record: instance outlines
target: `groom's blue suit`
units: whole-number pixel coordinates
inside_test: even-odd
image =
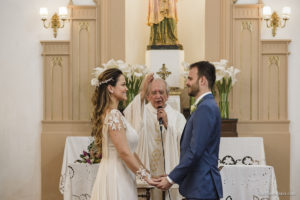
[[[179,184],[179,190],[182,195],[188,199],[219,199],[223,197],[221,178],[218,169],[218,159],[220,139],[220,134],[221,122],[219,109],[212,94],[207,94],[202,99],[196,110],[192,114],[188,120],[181,136],[180,149],[180,162],[176,168],[168,175],[175,183]]]

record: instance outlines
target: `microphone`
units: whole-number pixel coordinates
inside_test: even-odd
[[[159,120],[159,123],[160,126],[163,125],[163,121],[162,118],[163,117],[159,118],[158,122]],[[158,106],[157,110],[163,108],[162,106]]]
[[[162,133],[163,121],[162,117],[161,117],[158,119],[159,123],[161,136],[162,146],[163,155],[164,163],[164,171],[166,175],[165,157],[164,148],[164,145]],[[172,200],[170,195],[170,191],[168,189],[169,199]],[[162,106],[158,106],[157,109],[158,110],[163,108]],[[165,191],[163,191],[163,199],[166,199],[164,198],[165,196]]]

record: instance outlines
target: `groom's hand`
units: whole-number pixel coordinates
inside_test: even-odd
[[[167,175],[168,174],[164,174],[157,176],[152,176],[154,175],[150,176],[156,180],[156,181],[160,181],[161,176],[162,177],[166,177]]]
[[[167,190],[172,186],[171,182],[170,184],[166,177],[162,177],[161,176],[160,181],[156,186],[158,188],[162,190]]]

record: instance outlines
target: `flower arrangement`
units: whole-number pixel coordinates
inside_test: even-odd
[[[100,163],[101,159],[102,159],[102,155],[100,154],[98,154],[97,148],[93,141],[88,147],[88,151],[83,151],[83,153],[79,155],[81,159],[76,160],[75,163],[77,162],[80,163],[86,163],[93,164]]]
[[[228,60],[223,59],[218,62],[212,62],[215,66],[216,70],[216,81],[215,85],[219,95],[219,107],[221,114],[221,118],[226,119],[230,118],[229,117],[229,107],[228,96],[233,86],[237,81],[236,76],[240,71],[239,69],[232,67],[234,66],[227,67]]]
[[[99,85],[98,76],[105,70],[109,68],[117,68],[121,70],[125,76],[126,81],[126,85],[128,89],[127,97],[127,101],[126,102],[122,102],[121,108],[125,108],[134,98],[138,93],[141,84],[143,79],[147,73],[148,71],[147,67],[144,65],[132,65],[128,64],[121,60],[114,61],[116,60],[112,59],[107,62],[107,63],[102,65],[102,67],[97,67],[94,69],[94,73],[93,73],[95,77],[91,81],[91,85],[95,86]]]

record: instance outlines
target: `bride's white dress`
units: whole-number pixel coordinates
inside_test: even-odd
[[[130,171],[130,170],[122,160],[119,156],[117,151],[109,136],[108,131],[109,126],[114,130],[119,130],[124,127],[125,129],[128,144],[130,148],[131,152],[134,152],[137,146],[138,142],[138,136],[136,132],[126,120],[122,114],[118,110],[114,109],[106,116],[103,128],[102,153],[102,159],[100,163],[96,179],[93,188],[91,196],[91,200],[138,200],[135,174]]]

